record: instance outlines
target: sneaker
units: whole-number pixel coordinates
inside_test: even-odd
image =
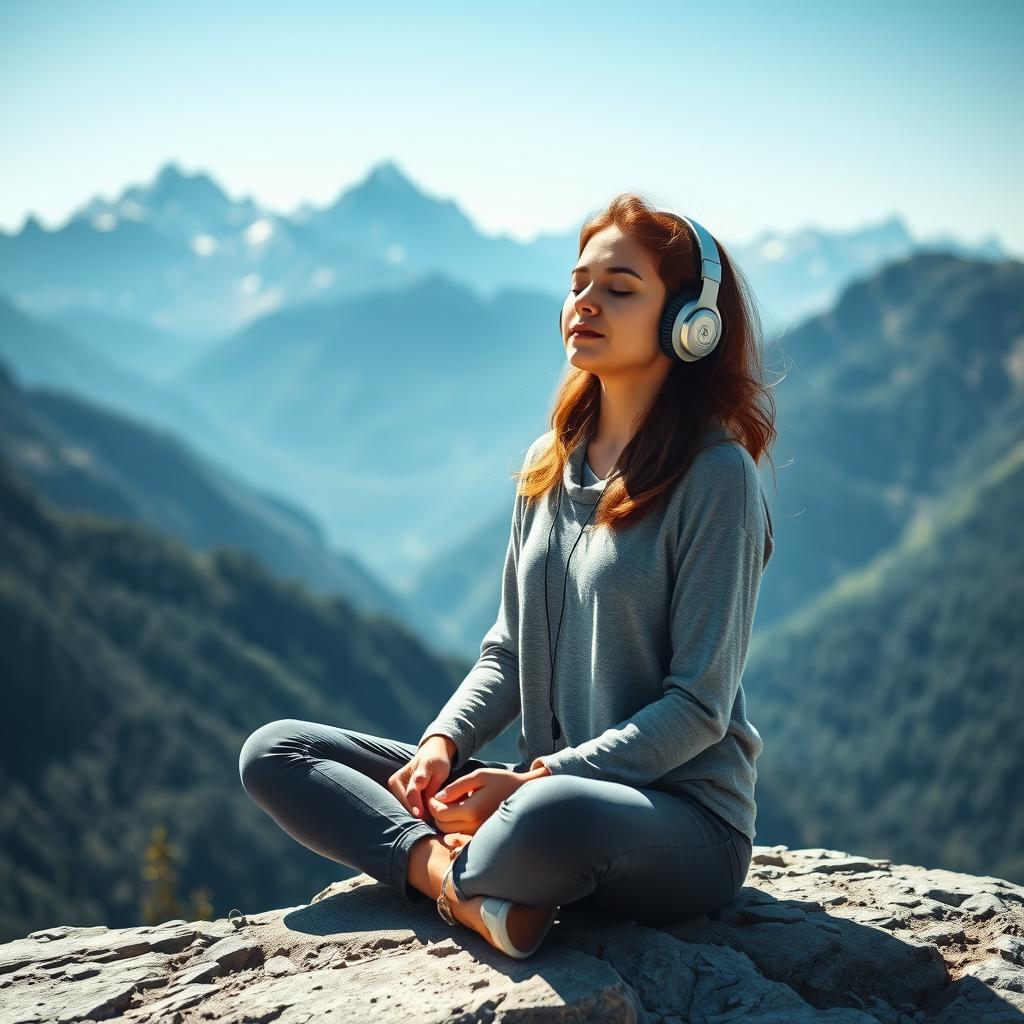
[[[523,958],[531,956],[540,946],[552,927],[560,908],[556,906],[546,908],[522,904],[495,897],[484,897],[481,909],[481,917],[491,935],[493,944],[512,957]]]
[[[479,913],[494,946],[512,957],[523,958],[531,956],[540,946],[552,927],[560,907],[540,907],[518,903],[497,897],[484,897]],[[451,911],[447,892],[456,860],[465,845],[453,853],[450,864],[442,881],[437,904],[439,914],[453,927],[457,922]]]

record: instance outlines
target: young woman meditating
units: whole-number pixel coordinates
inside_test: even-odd
[[[483,639],[478,660],[415,745],[339,727],[291,719],[268,723],[247,738],[239,759],[245,789],[286,831],[309,848],[393,885],[411,902],[432,898],[449,924],[462,923],[511,956],[528,957],[542,944],[561,907],[573,902],[644,923],[664,923],[710,912],[729,904],[745,881],[756,831],[754,790],[762,739],[748,719],[741,680],[763,571],[773,552],[772,522],[756,466],[774,439],[774,400],[761,375],[761,325],[747,285],[720,245],[697,221],[654,209],[642,197],[626,192],[585,223],[559,322],[569,368],[555,395],[549,430],[530,444],[518,480],[497,619]],[[520,717],[517,764],[478,759],[473,755]]]

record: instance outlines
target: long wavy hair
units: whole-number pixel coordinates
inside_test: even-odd
[[[703,443],[705,432],[718,425],[746,448],[757,464],[776,440],[774,397],[764,379],[762,351],[763,329],[749,284],[718,238],[722,278],[717,303],[722,321],[722,336],[712,353],[692,363],[675,360],[658,392],[617,461],[618,475],[608,481],[594,519],[594,525],[622,526],[644,515],[652,506],[664,499],[689,469],[699,450],[724,440]],[[647,248],[666,289],[666,303],[683,290],[696,297],[699,287],[699,247],[689,227],[677,215],[657,209],[635,192],[622,193],[584,222],[579,235],[579,255],[593,234],[613,224]],[[587,443],[598,425],[601,397],[599,376],[571,364],[555,395],[551,416],[552,444],[525,469],[514,473],[518,493],[532,501],[561,483],[566,462],[577,445]]]

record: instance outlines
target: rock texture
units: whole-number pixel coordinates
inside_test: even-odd
[[[0,1023],[121,1019],[133,1022],[305,1022],[311,1020],[433,1022],[437,1021],[774,1022],[990,1024],[1024,1020],[1024,888],[1000,879],[901,865],[830,850],[755,846],[750,873],[735,903],[714,915],[655,929],[566,906],[541,950],[523,962],[506,957],[468,929],[447,926],[429,901],[411,907],[395,890],[364,875],[332,885],[306,905],[210,922],[170,921],[158,926],[119,929],[55,927],[0,946]]]

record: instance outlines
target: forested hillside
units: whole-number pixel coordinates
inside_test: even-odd
[[[317,599],[298,585],[276,581],[250,556],[229,550],[198,554],[143,527],[58,512],[0,466],[0,635],[4,637],[3,704],[0,728],[0,941],[55,923],[125,925],[142,921],[140,905],[151,883],[143,875],[146,853],[158,825],[166,827],[182,873],[175,884],[182,897],[204,886],[217,915],[235,906],[287,905],[308,897],[311,888],[354,873],[307,851],[284,834],[242,791],[238,773],[238,753],[247,734],[265,722],[284,717],[309,718],[414,742],[462,676],[457,666],[438,659],[397,623],[385,616],[362,616],[340,599]]]

